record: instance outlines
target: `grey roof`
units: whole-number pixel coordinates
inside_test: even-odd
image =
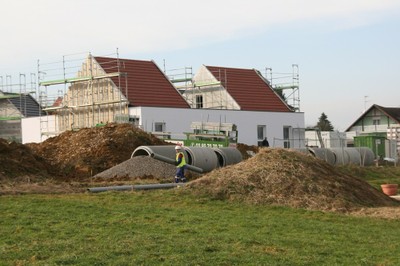
[[[17,108],[24,117],[34,117],[42,115],[46,115],[45,114],[41,109],[39,104],[31,95],[27,94],[19,94],[15,93],[3,92],[2,98],[6,99]]]

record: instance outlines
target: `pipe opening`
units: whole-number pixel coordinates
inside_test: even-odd
[[[185,163],[192,165],[193,165],[193,157],[190,151],[186,149],[185,152],[186,150],[187,158],[187,162]]]
[[[225,159],[224,157],[219,151],[215,150],[214,151],[217,156],[218,163],[219,167],[221,167],[225,166]]]
[[[137,156],[148,156],[152,155],[146,150],[142,149],[137,149],[139,150],[136,150],[132,156],[132,157]]]

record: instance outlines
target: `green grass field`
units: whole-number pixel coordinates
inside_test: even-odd
[[[0,265],[400,265],[400,221],[348,216],[344,215],[278,207],[247,205],[195,197],[188,193],[183,193],[178,189],[168,190],[69,194],[55,195],[9,195],[0,197]]]

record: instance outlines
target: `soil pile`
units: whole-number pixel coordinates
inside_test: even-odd
[[[259,151],[259,147],[257,146],[252,146],[240,143],[238,143],[236,147],[241,153],[243,158],[243,160],[245,160],[252,157],[253,156]]]
[[[238,164],[214,171],[188,184],[187,188],[191,189],[197,193],[204,194],[219,199],[236,200],[250,203],[279,205],[316,210],[345,212],[363,207],[398,206],[398,202],[380,192],[361,179],[341,173],[331,165],[310,155],[306,155],[296,151],[280,149],[261,148],[258,154],[251,158]]]
[[[167,143],[146,132],[129,124],[121,124],[111,123],[102,127],[90,128],[84,128],[77,131],[67,131],[55,137],[49,139],[39,144],[27,144],[34,152],[45,159],[60,175],[71,178],[87,177],[92,176],[125,161],[129,159],[132,153],[138,146],[145,145],[162,145]]]
[[[9,143],[5,140],[0,138],[0,180],[3,180],[7,178],[24,178],[24,180],[26,176],[47,176],[50,165],[41,157],[37,155],[28,147],[22,144],[14,142]]]

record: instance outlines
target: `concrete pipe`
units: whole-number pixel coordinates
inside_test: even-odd
[[[167,158],[171,159],[172,161],[163,161],[172,164],[174,164],[176,156],[175,145],[155,145],[153,146],[140,146],[136,148],[133,152],[131,156],[131,158],[137,156],[148,156],[152,157],[152,154],[156,154],[165,157],[164,159]],[[182,149],[186,162],[188,162],[188,157],[187,152]]]
[[[330,164],[333,165],[335,164],[335,156],[333,152],[328,149],[324,148],[309,148],[310,153],[316,157],[317,158],[324,160]]]
[[[229,165],[238,163],[242,161],[242,155],[239,150],[235,149],[237,148],[222,147],[220,148],[213,148],[213,149],[216,154],[218,159],[218,163],[220,167],[223,167]]]
[[[175,151],[175,145],[156,145],[154,146],[140,146],[135,149],[132,154],[131,157],[140,156],[140,155],[149,156],[154,153],[157,154],[170,158],[175,159],[176,154]],[[185,157],[187,160],[187,156],[185,153]]]
[[[218,166],[218,158],[216,154],[213,149],[205,147],[183,147],[187,153],[188,157],[187,163],[200,168],[203,169],[204,172],[208,172],[213,170],[217,168]]]
[[[361,155],[359,151],[355,148],[347,148],[345,149],[348,154],[350,159],[349,163],[360,165],[361,163]]]
[[[373,165],[374,163],[375,156],[373,151],[370,148],[366,147],[357,147],[356,149],[358,150],[361,156],[361,164],[362,166],[366,166]]]
[[[175,165],[175,159],[172,159],[158,154],[152,153],[150,156],[155,159],[171,164]],[[203,173],[203,169],[200,168],[189,164],[187,164],[186,167],[186,169],[199,173]]]
[[[130,185],[116,186],[102,187],[98,187],[88,188],[87,190],[90,192],[94,193],[110,191],[121,191],[138,190],[142,190],[161,189],[165,189],[178,187],[183,186],[186,184],[184,183],[167,183],[165,184],[156,184],[136,185]]]
[[[347,151],[346,152],[346,148],[330,148],[330,149],[334,154],[336,159],[335,161],[335,165],[346,165],[350,163],[350,157]]]

